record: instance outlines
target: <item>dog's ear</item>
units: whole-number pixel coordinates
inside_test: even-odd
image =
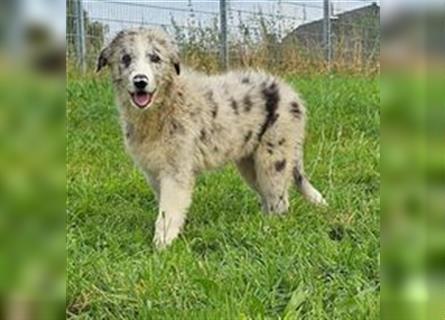
[[[171,56],[171,61],[178,76],[179,74],[180,76],[180,64],[179,51],[178,47],[176,43],[172,41],[170,44],[171,48],[172,55]]]
[[[98,72],[104,67],[108,65],[109,65],[110,51],[109,47],[105,47],[107,48],[102,49],[98,58],[96,72]]]
[[[181,74],[180,73],[180,64],[179,53],[177,47],[173,44],[172,48],[173,46],[172,52],[173,52],[171,56],[171,62],[173,65],[177,75]]]

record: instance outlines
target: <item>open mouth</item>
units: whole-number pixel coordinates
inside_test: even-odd
[[[144,91],[138,91],[134,92],[129,92],[130,95],[133,103],[139,108],[142,109],[146,108],[151,102],[152,101],[153,93],[151,93]]]

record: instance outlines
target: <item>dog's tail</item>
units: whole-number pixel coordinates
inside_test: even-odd
[[[294,163],[295,163],[293,170],[293,177],[298,190],[307,200],[317,205],[322,206],[326,206],[328,205],[326,201],[323,197],[321,193],[314,187],[312,185],[305,175],[304,173],[303,156],[303,148],[302,143],[298,145],[297,155],[296,159]]]

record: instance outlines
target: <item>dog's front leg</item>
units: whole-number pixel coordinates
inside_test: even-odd
[[[151,187],[157,201],[159,201],[160,187],[159,179],[158,179],[156,175],[147,171],[143,171],[146,180]]]
[[[186,212],[191,202],[191,199],[193,184],[192,182],[184,182],[184,179],[178,179],[173,176],[169,176],[161,178],[160,182],[159,213],[156,222],[155,228],[154,243],[157,248],[161,249],[171,244],[171,243],[179,234],[184,224],[186,216]]]

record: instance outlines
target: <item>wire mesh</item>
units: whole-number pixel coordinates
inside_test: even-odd
[[[67,29],[68,59],[74,61],[81,61],[90,69],[94,64],[100,50],[121,29],[139,26],[156,26],[164,29],[172,35],[178,43],[184,62],[204,71],[214,71],[220,68],[220,58],[221,34],[219,1],[190,1],[172,2],[95,0],[67,0]],[[323,0],[302,2],[274,0],[258,2],[240,2],[227,0],[227,31],[228,60],[229,66],[234,68],[249,66],[291,72],[322,69],[326,67],[325,53],[326,45],[323,34]],[[343,67],[374,70],[378,68],[380,47],[380,7],[377,2],[365,1],[331,2],[330,22],[331,28],[330,38],[332,57],[330,62],[335,67]],[[81,20],[74,6],[76,1],[80,4],[83,15]],[[84,34],[79,36],[77,22],[83,20]],[[84,53],[77,51],[79,40],[83,43]]]

